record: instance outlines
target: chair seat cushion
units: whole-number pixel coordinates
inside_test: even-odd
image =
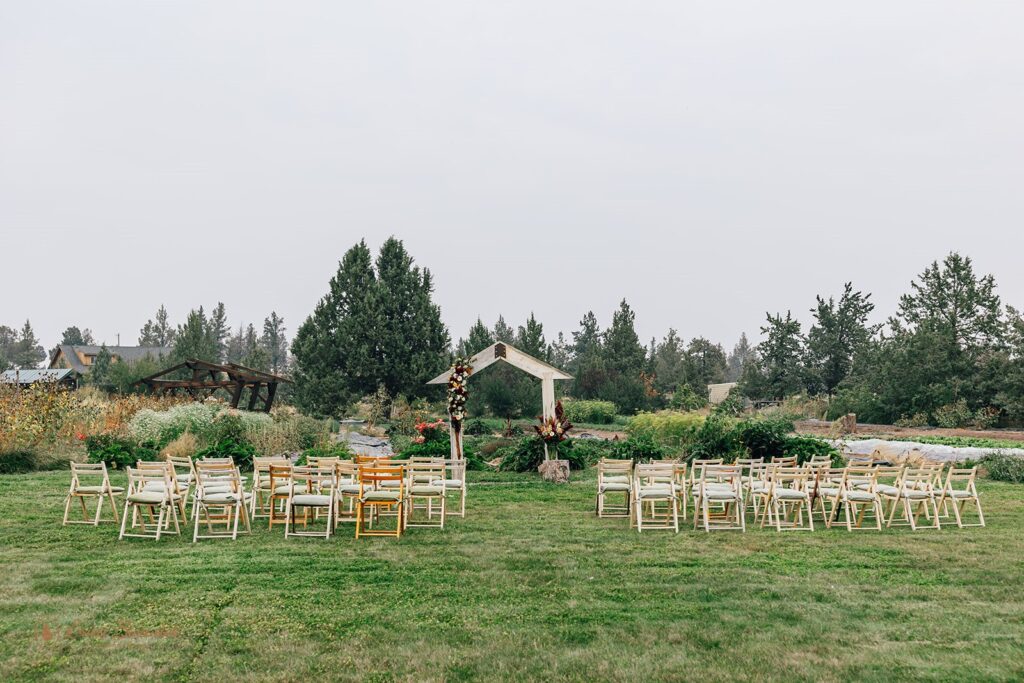
[[[709,500],[721,501],[740,500],[734,489],[707,488],[705,491],[705,497]]]
[[[916,500],[922,500],[932,498],[933,494],[929,491],[912,488],[904,488],[901,495],[906,498]]]
[[[947,490],[945,493],[946,497],[959,498],[971,498],[975,497],[973,493],[965,490]]]
[[[878,484],[876,490],[881,494],[890,496],[894,496],[898,495],[899,490],[894,486],[886,484]]]
[[[339,493],[352,494],[359,494],[361,490],[361,486],[359,484],[348,483],[337,486],[337,490]]]
[[[446,488],[443,486],[436,486],[427,484],[421,485],[417,484],[410,487],[409,490],[410,494],[420,496],[437,496],[444,495]]]
[[[674,494],[672,487],[668,485],[655,485],[653,486],[644,486],[639,489],[638,494],[641,499],[671,499]]]
[[[101,486],[79,486],[76,490],[77,493],[85,493],[98,494],[110,492],[113,493],[120,493],[124,491],[123,487],[114,486],[108,487]]]
[[[805,500],[809,497],[807,492],[788,488],[776,488],[773,495],[777,498],[787,500]]]
[[[872,493],[865,491],[852,490],[850,491],[846,491],[843,496],[844,500],[848,500],[854,502],[871,502],[876,499]]]
[[[240,496],[238,493],[230,492],[216,492],[212,493],[207,493],[199,499],[208,504],[221,503],[233,503],[238,502]],[[253,494],[247,492],[241,495],[243,500],[249,500]]]
[[[166,500],[166,495],[164,491],[141,491],[128,496],[128,500],[133,503],[146,504],[160,504]],[[180,495],[172,493],[171,495],[174,500],[181,499]]]
[[[292,505],[299,506],[330,506],[332,502],[332,497],[328,495],[316,494],[299,494],[292,496],[291,501]]]
[[[603,483],[629,483],[629,477],[625,475],[604,475],[602,479]]]
[[[368,491],[363,496],[361,500],[363,501],[376,502],[397,502],[400,500],[398,491]]]
[[[600,492],[615,491],[630,491],[630,485],[626,482],[609,482],[605,481],[599,488]]]
[[[463,485],[463,481],[460,479],[444,479],[444,485],[448,488],[461,488]],[[437,484],[436,483],[443,480],[437,480],[433,483]]]
[[[839,489],[836,487],[819,487],[818,491],[818,495],[823,497],[832,498],[836,496],[839,492]]]
[[[392,489],[396,489],[402,487],[402,481],[398,480],[387,480],[379,482],[380,488]]]

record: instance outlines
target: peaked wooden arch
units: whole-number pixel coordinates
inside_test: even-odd
[[[547,363],[527,354],[504,342],[498,342],[473,355],[469,360],[469,364],[472,368],[472,376],[489,366],[503,361],[541,380],[543,416],[545,421],[554,416],[555,410],[554,380],[572,380],[572,376]],[[455,432],[449,419],[451,439],[451,454],[453,458],[462,458],[461,434]],[[450,369],[429,381],[427,384],[447,384],[451,373]]]

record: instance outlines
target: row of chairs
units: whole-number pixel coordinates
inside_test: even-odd
[[[165,533],[179,533],[190,501],[194,542],[204,538],[233,538],[251,531],[250,519],[267,518],[269,527],[283,523],[286,536],[330,536],[342,522],[355,522],[356,537],[379,535],[398,536],[410,526],[443,526],[446,515],[465,516],[466,483],[464,461],[439,458],[413,458],[405,462],[359,456],[354,460],[312,457],[305,467],[294,466],[285,458],[256,458],[251,490],[231,459],[170,458],[157,462],[140,461],[127,469],[128,487],[112,486],[105,464],[71,463],[71,487],[66,498],[63,523],[101,524],[103,504],[110,504],[114,523],[121,522],[120,538],[133,536],[158,539]],[[450,511],[446,503],[450,492],[459,495],[458,507]],[[381,529],[379,522],[386,517],[397,518],[392,529]],[[76,500],[82,509],[82,519],[72,519],[71,512]],[[125,495],[123,514],[119,516],[116,498]],[[89,499],[97,501],[94,514],[86,505]],[[321,520],[324,530],[309,529]]]
[[[906,525],[913,529],[941,528],[941,519],[954,518],[958,527],[984,526],[984,517],[976,486],[977,468],[946,467],[943,463],[926,462],[917,466],[897,466],[854,459],[846,467],[834,468],[830,458],[816,457],[799,467],[795,458],[741,459],[728,465],[718,458],[691,462],[661,461],[634,464],[631,460],[604,459],[599,462],[596,505],[598,517],[628,517],[639,532],[650,528],[679,530],[679,518],[686,519],[690,500],[694,508],[694,527],[707,531],[730,529],[746,531],[748,513],[760,527],[772,526],[777,530],[813,530],[815,514],[827,528],[838,522],[841,512],[848,530]],[[964,521],[968,506],[975,508],[976,522]]]

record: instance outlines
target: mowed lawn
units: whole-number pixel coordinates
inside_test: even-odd
[[[184,539],[117,541],[114,525],[60,527],[67,472],[0,476],[0,680],[473,680],[591,680],[940,679],[1007,680],[1024,678],[1024,487],[982,482],[988,528],[848,534],[845,530],[779,534],[773,531],[638,533],[621,520],[597,520],[593,514],[594,473],[576,474],[568,487],[543,483],[534,475],[474,474],[466,519],[453,519],[445,531],[413,529],[402,540],[352,539],[350,526],[332,540],[288,539],[261,526],[252,537],[194,544]]]

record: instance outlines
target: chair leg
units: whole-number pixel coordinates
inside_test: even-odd
[[[129,509],[130,503],[126,500],[124,512],[122,516],[119,536],[119,540],[123,540],[129,515]]]
[[[66,526],[68,523],[68,518],[71,506],[72,495],[69,493],[66,499],[65,508],[62,524],[62,526]]]

